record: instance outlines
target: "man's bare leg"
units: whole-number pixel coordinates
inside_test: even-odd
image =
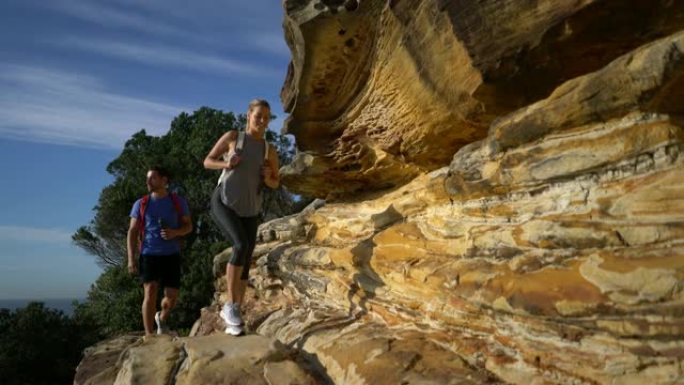
[[[160,317],[162,321],[166,321],[168,318],[170,312],[176,305],[179,292],[179,289],[175,288],[164,288],[164,297],[161,303],[162,311],[161,309]]]
[[[154,318],[156,310],[156,302],[158,286],[158,282],[148,282],[143,284],[144,292],[144,299],[142,305],[142,317],[146,336],[154,335]]]

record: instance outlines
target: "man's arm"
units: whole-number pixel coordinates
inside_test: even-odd
[[[185,215],[181,217],[181,227],[175,231],[179,232],[178,233],[177,236],[184,236],[192,232],[193,228],[193,227],[190,215]]]
[[[184,236],[192,232],[193,228],[191,219],[190,215],[185,215],[181,217],[181,226],[177,229],[168,228],[162,229],[161,235],[163,239],[168,240],[178,237]]]
[[[138,242],[139,227],[138,220],[135,218],[131,217],[129,228],[127,234],[127,244],[128,266],[129,273],[134,274],[138,273],[138,260],[137,262]]]

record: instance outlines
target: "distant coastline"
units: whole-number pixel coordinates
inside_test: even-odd
[[[80,304],[86,300],[83,298],[67,298],[57,299],[51,298],[53,299],[0,299],[0,309],[5,308],[11,311],[24,307],[31,302],[42,302],[46,308],[50,308],[62,311],[65,315],[70,316],[73,314],[73,301],[78,301]]]

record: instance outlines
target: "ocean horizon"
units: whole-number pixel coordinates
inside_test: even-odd
[[[62,311],[65,315],[70,316],[72,315],[74,310],[73,301],[77,301],[81,303],[85,301],[85,298],[50,298],[46,299],[0,299],[0,309],[8,309],[11,311],[25,307],[32,302],[42,302],[46,308],[50,308]]]

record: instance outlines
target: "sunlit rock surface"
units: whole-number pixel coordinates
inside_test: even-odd
[[[417,175],[444,166],[460,147],[486,137],[490,124],[497,118],[547,97],[560,85],[571,79],[601,69],[616,58],[658,38],[672,34],[684,27],[684,2],[663,0],[603,1],[547,0],[528,2],[521,1],[375,0],[286,0],[285,35],[292,51],[292,61],[282,93],[283,104],[290,116],[284,130],[295,136],[300,153],[293,164],[283,170],[285,183],[292,190],[314,196],[336,199],[358,192],[402,185]],[[616,95],[613,91],[606,90],[604,95]]]
[[[85,357],[78,367],[74,385],[110,385],[156,384],[165,385],[169,384],[188,385],[200,384],[291,385],[310,385],[322,383],[308,374],[296,361],[296,356],[288,349],[274,339],[255,335],[240,337],[232,337],[222,334],[199,337],[175,338],[164,336],[143,338],[138,336],[123,336],[102,342],[86,351]],[[106,364],[102,359],[106,357],[115,358]]]
[[[301,162],[285,170],[285,183],[294,190],[333,199],[325,206],[301,215],[279,239],[273,227],[257,264],[261,273],[253,278],[259,303],[277,307],[255,330],[303,349],[323,367],[334,383],[389,384],[460,378],[477,383],[554,384],[683,384],[684,173],[682,166],[684,99],[684,40],[682,2],[541,2],[443,2],[418,1],[360,2],[357,10],[347,11],[345,2],[322,4],[290,1],[286,26],[293,48],[293,66],[282,96],[293,114],[286,128],[298,138]],[[395,354],[387,341],[400,341],[417,355],[413,365],[401,365],[401,358],[382,360]],[[368,46],[346,61],[337,59],[350,32]],[[446,375],[428,370],[432,359],[454,363],[442,367]],[[342,355],[350,350],[382,352],[371,357]],[[379,365],[392,374],[378,379],[372,374]],[[347,28],[343,38],[336,36],[335,22]],[[396,171],[413,178],[408,183],[395,177]],[[354,68],[365,61],[366,73]],[[346,341],[332,343],[334,335]]]

